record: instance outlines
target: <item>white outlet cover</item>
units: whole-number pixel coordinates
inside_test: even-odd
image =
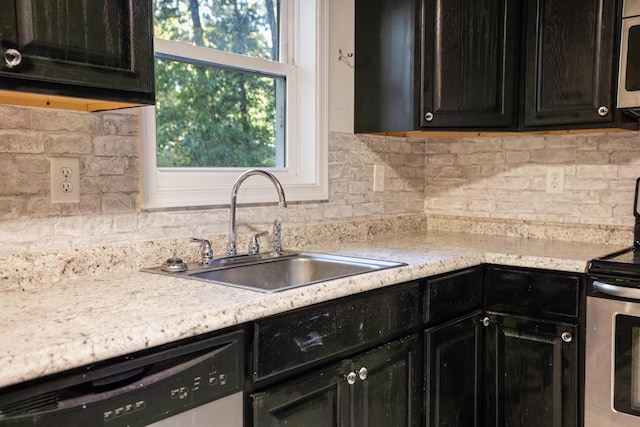
[[[51,203],[80,203],[80,169],[79,158],[75,157],[50,157],[51,186]]]
[[[546,188],[546,192],[552,194],[563,194],[564,190],[565,168],[563,167],[547,167]]]

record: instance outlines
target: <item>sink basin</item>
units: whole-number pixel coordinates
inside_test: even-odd
[[[145,269],[144,271],[228,285],[263,292],[275,292],[315,283],[406,265],[402,263],[314,253],[297,253],[273,257],[243,260],[239,260],[228,265],[201,266],[200,264],[190,265],[186,271],[180,272],[164,272],[159,268]]]

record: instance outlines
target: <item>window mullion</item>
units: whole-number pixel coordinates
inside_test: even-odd
[[[178,60],[182,60],[185,62],[196,62],[209,65],[218,65],[227,68],[249,72],[256,72],[256,74],[264,74],[272,76],[287,76],[291,74],[294,67],[289,64],[267,60],[260,58],[255,58],[217,50],[196,46],[190,43],[179,41],[173,41],[156,38],[154,41],[155,53],[157,57]]]

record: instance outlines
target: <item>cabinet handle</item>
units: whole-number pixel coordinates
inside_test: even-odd
[[[359,371],[358,370],[358,375],[361,380],[366,380],[366,379],[368,376],[368,371],[366,367],[361,367]]]
[[[432,112],[427,112],[424,117],[427,122],[431,122],[434,118],[434,116]]]
[[[561,335],[561,339],[565,342],[567,343],[571,342],[573,338],[571,333],[567,332],[563,332]]]
[[[21,61],[22,61],[22,57],[19,51],[15,49],[7,49],[4,53],[4,60],[8,68],[12,68],[17,66],[20,65]]]
[[[355,384],[357,378],[357,374],[354,372],[350,372],[346,377],[348,384],[352,385]]]
[[[603,117],[607,115],[609,112],[609,111],[608,107],[604,106],[600,106],[597,111],[599,115]]]
[[[489,326],[490,322],[490,321],[489,317],[485,317],[480,320],[480,321],[483,325],[484,327]]]

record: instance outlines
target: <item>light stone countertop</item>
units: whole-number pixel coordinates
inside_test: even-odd
[[[338,248],[328,245],[304,248],[311,251],[403,262],[408,266],[341,279],[270,294],[238,289],[231,287],[141,272],[113,277],[78,279],[35,290],[11,289],[0,293],[0,387],[21,382],[151,347],[213,331],[305,306],[365,291],[451,271],[485,262],[490,263],[578,272],[585,272],[588,260],[623,248],[619,246],[430,231],[426,233],[350,243],[340,243]]]

